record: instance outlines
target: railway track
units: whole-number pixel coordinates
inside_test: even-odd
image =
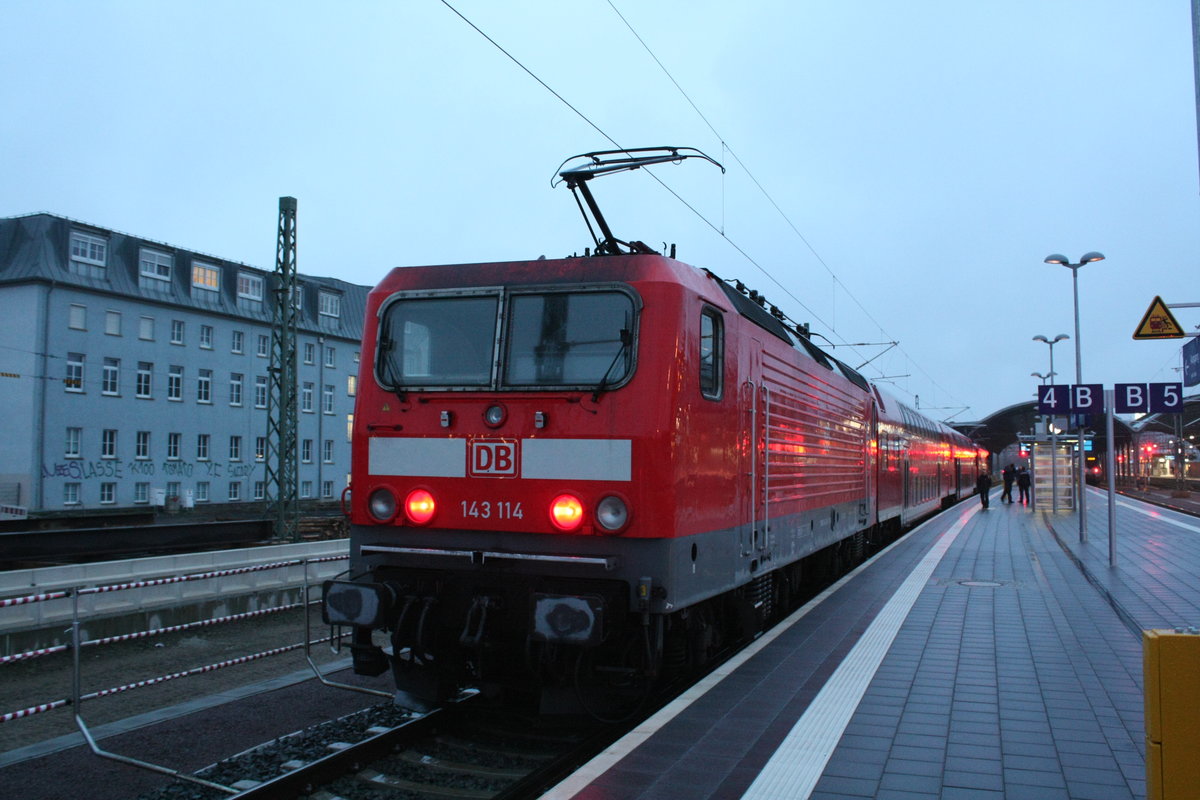
[[[426,714],[399,719],[393,724],[374,724],[351,736],[358,741],[340,741],[340,732],[319,741],[321,732],[305,732],[305,742],[289,742],[289,737],[253,750],[196,773],[202,779],[238,790],[237,800],[260,800],[264,798],[304,798],[308,800],[518,800],[536,796],[617,737],[618,728],[580,719],[548,721],[484,707],[477,696],[469,694]],[[212,789],[177,785],[152,796],[207,800],[232,796]]]

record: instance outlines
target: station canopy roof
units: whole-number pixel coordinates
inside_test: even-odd
[[[1004,408],[976,422],[960,422],[950,423],[955,429],[968,436],[992,453],[998,453],[1010,445],[1019,441],[1019,436],[1033,434],[1041,417],[1038,413],[1036,401],[1027,401]],[[1132,441],[1135,429],[1144,429],[1137,424],[1132,426],[1117,416],[1114,420],[1114,436],[1119,446]],[[1093,416],[1088,430],[1094,434],[1095,450],[1102,452],[1106,451],[1105,422],[1102,416]],[[1200,397],[1185,399],[1185,417],[1192,420],[1200,409]],[[1061,424],[1065,428],[1065,417]],[[1192,413],[1187,412],[1187,405]]]

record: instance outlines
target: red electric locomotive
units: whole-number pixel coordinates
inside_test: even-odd
[[[412,702],[436,700],[466,683],[530,693],[544,708],[603,708],[634,702],[656,677],[705,662],[729,643],[752,635],[786,603],[819,552],[823,565],[861,555],[870,537],[893,529],[973,491],[978,459],[971,441],[881,394],[858,373],[821,350],[756,295],[700,269],[613,237],[586,187],[596,175],[703,154],[672,149],[588,154],[584,166],[559,173],[584,199],[601,230],[594,256],[394,269],[369,296],[353,430],[350,577],[325,585],[326,621],[354,627],[351,648],[356,672],[377,675],[390,668],[397,686]]]

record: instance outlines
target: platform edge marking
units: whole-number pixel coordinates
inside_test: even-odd
[[[805,800],[810,796],[877,670],[905,619],[936,568],[959,534],[979,508],[974,508],[961,516],[935,543],[876,617],[796,723],[754,781],[742,796],[742,800],[777,800],[784,797],[794,800]]]

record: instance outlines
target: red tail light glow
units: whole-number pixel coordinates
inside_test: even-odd
[[[579,527],[583,519],[583,504],[578,498],[568,494],[558,495],[552,502],[550,509],[551,520],[556,527],[564,531],[571,531]]]
[[[424,525],[430,522],[436,513],[436,502],[433,496],[429,491],[422,489],[415,489],[407,495],[404,506],[406,515],[411,523],[418,525]]]

